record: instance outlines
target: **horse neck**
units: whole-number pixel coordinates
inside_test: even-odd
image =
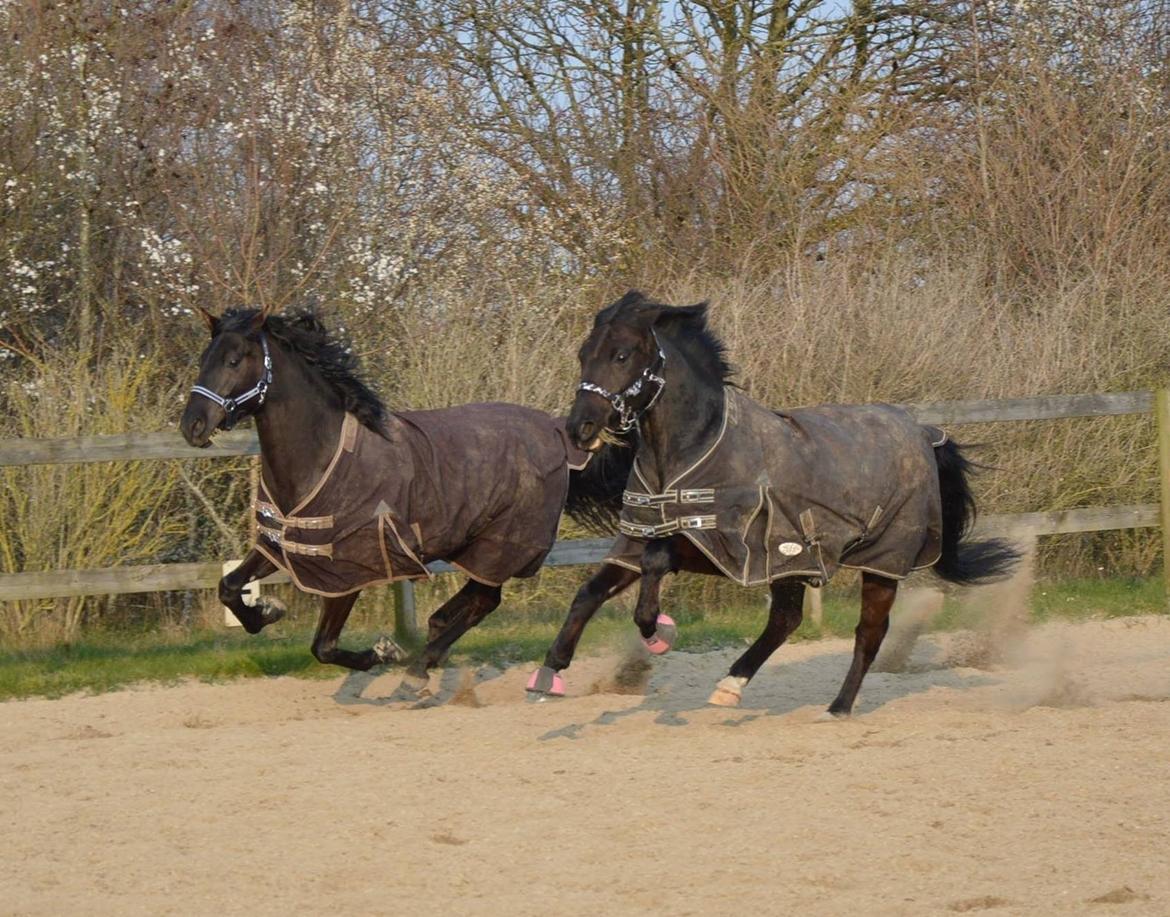
[[[642,418],[640,423],[641,443],[638,454],[639,464],[646,470],[652,469],[660,486],[665,486],[672,471],[692,461],[713,443],[722,424],[724,401],[722,380],[705,379],[691,364],[682,351],[666,338],[659,342],[666,355],[665,385],[656,403]]]
[[[306,496],[325,472],[335,452],[344,419],[344,412],[333,395],[301,359],[270,339],[272,345],[273,379],[262,410],[255,417],[261,448],[263,478],[271,496],[283,510],[288,511]]]

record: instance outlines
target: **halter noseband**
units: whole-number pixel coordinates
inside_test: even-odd
[[[223,397],[208,388],[198,385],[192,386],[191,393],[205,397],[217,404],[225,411],[225,419],[221,426],[224,430],[230,430],[238,420],[236,412],[242,404],[254,398],[258,398],[257,407],[264,403],[267,391],[273,381],[272,364],[265,334],[261,333],[260,337],[263,353],[263,371],[260,378],[252,388],[235,397]]]
[[[620,392],[615,394],[591,382],[583,381],[578,386],[578,391],[587,391],[602,396],[610,403],[619,416],[619,426],[611,432],[623,434],[631,430],[643,414],[650,410],[659,398],[665,386],[665,380],[661,374],[665,370],[666,357],[658,341],[656,334],[652,331],[657,350],[657,368],[648,367],[628,386]],[[653,383],[658,387],[647,403],[642,408],[635,408],[628,402],[642,392],[643,386],[648,383]]]

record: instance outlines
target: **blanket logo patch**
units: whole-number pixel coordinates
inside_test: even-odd
[[[781,554],[788,557],[796,556],[803,551],[803,545],[795,542],[784,542],[779,544],[778,549]]]

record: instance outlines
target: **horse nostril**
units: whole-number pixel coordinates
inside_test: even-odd
[[[197,418],[192,422],[190,430],[193,437],[199,437],[204,431],[206,426],[205,421],[201,418]]]
[[[596,430],[596,424],[590,421],[582,421],[578,427],[578,437],[580,442],[585,443],[591,440]]]

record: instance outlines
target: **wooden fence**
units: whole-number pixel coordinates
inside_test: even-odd
[[[969,424],[1047,420],[1154,413],[1158,429],[1160,504],[1078,508],[1057,511],[981,517],[979,531],[1004,534],[1026,543],[1034,543],[1036,536],[1158,526],[1162,527],[1164,557],[1170,557],[1170,390],[1151,392],[1045,396],[1010,399],[958,401],[906,405],[921,422],[935,424]],[[252,430],[218,434],[212,448],[190,448],[175,431],[45,440],[0,441],[0,466],[154,460],[205,459],[259,454],[259,442]],[[91,570],[74,570],[0,574],[0,601],[212,588],[222,575],[222,565],[217,562],[131,566]],[[557,542],[545,563],[552,566],[592,564],[603,559],[611,540],[603,538]],[[413,588],[405,582],[396,589],[398,626],[412,626],[414,617]],[[449,565],[439,562],[428,565],[434,572],[451,572]],[[287,582],[287,577],[278,573],[263,582]],[[1170,564],[1164,564],[1168,593],[1170,589]]]

